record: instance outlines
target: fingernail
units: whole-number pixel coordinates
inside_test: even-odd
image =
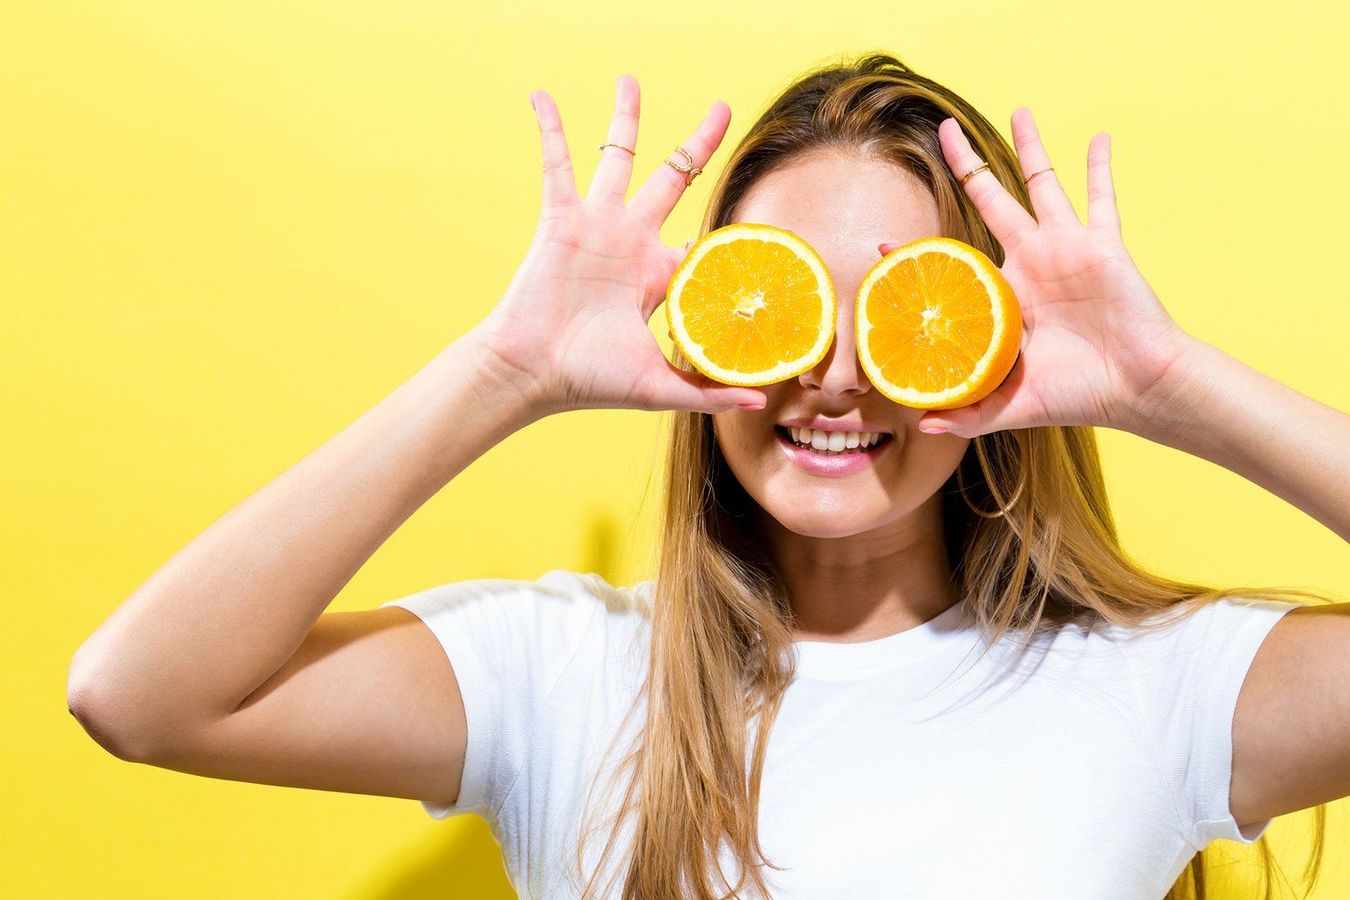
[[[740,403],[742,404],[737,404],[738,408],[746,410],[759,410],[764,408],[763,404],[755,403]]]
[[[529,96],[529,98],[532,108],[537,112],[537,108],[535,100],[535,93],[532,91]]]
[[[948,430],[946,426],[926,424],[919,427],[923,433],[933,434],[939,434],[946,433]]]

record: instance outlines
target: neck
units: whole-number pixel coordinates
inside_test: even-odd
[[[878,639],[919,625],[947,609],[959,599],[951,578],[951,567],[945,544],[940,495],[934,495],[922,506],[894,522],[863,533],[841,537],[812,537],[791,532],[761,510],[757,511],[762,530],[789,585],[795,618],[794,639],[851,642]]]

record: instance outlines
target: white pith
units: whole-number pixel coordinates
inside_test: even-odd
[[[707,234],[681,264],[667,289],[666,304],[670,333],[681,351],[698,370],[715,374],[716,379],[729,384],[761,385],[783,380],[801,374],[823,359],[833,338],[833,328],[821,329],[816,341],[809,350],[795,358],[781,361],[771,369],[747,375],[727,371],[708,359],[699,346],[687,345],[677,336],[684,333],[684,314],[678,302],[671,302],[696,269],[697,262],[710,250],[725,243],[750,239],[781,244],[790,248],[808,264],[815,278],[817,289],[825,300],[824,318],[833,324],[837,313],[837,300],[832,281],[822,260],[811,247],[791,232],[773,227],[739,228],[736,223]],[[765,304],[761,294],[757,294],[740,300],[736,313],[748,317]]]
[[[862,308],[862,299],[876,282],[882,278],[898,263],[935,250],[954,257],[967,264],[993,297],[999,296],[999,288],[986,273],[981,261],[959,247],[944,241],[914,241],[911,246],[893,251],[869,271],[859,286],[855,311],[855,327],[859,359],[865,373],[875,385],[886,384],[885,395],[899,403],[939,404],[965,394],[970,385],[983,379],[1008,327],[1002,308],[996,301],[991,303],[994,331],[985,354],[978,360],[967,378],[943,391],[923,392],[887,381],[867,350],[871,326]],[[923,313],[925,323],[936,315],[936,311],[930,308]]]

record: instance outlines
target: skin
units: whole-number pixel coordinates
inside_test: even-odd
[[[792,586],[798,638],[859,641],[894,633],[930,619],[958,600],[950,582],[951,569],[943,539],[939,489],[955,469],[970,440],[952,435],[928,435],[917,430],[921,411],[896,404],[873,387],[859,364],[855,348],[852,298],[866,272],[878,259],[877,242],[887,238],[900,242],[940,233],[937,207],[924,184],[900,166],[831,149],[808,154],[760,179],[738,204],[735,221],[773,224],[799,234],[823,257],[839,298],[835,340],[822,362],[802,375],[762,387],[768,404],[759,411],[730,410],[713,416],[715,433],[731,470],[756,503],[756,520]],[[878,456],[874,468],[844,477],[821,477],[804,471],[784,454],[774,434],[774,424],[799,415],[835,418],[852,415],[895,434],[894,444]],[[829,203],[801,202],[812,197],[829,197]]]
[[[719,385],[668,364],[647,325],[685,251],[664,244],[658,232],[689,184],[673,167],[658,163],[630,200],[633,155],[607,147],[584,199],[577,191],[559,109],[546,91],[531,95],[543,149],[543,202],[536,239],[493,313],[354,422],[222,516],[157,570],[81,645],[71,663],[67,693],[70,711],[97,742],[118,758],[218,778],[452,803],[458,795],[468,727],[453,665],[425,624],[401,607],[325,613],[334,597],[399,525],[487,449],[544,416],[583,408],[688,409],[710,413],[746,487],[766,511],[766,533],[775,545],[813,565],[790,563],[813,628],[836,639],[861,639],[900,630],[946,608],[930,501],[969,438],[989,431],[1060,423],[1120,428],[1210,460],[1265,487],[1350,541],[1350,419],[1177,329],[1123,248],[1104,132],[1093,138],[1088,151],[1088,221],[1081,223],[1054,176],[1031,179],[1035,219],[985,170],[962,186],[1007,253],[1002,271],[1019,298],[1026,327],[1021,358],[1001,387],[975,405],[919,415],[882,404],[836,347],[817,370],[768,391]],[[1266,637],[1242,688],[1233,728],[1232,810],[1241,824],[1350,796],[1350,603],[1293,610]],[[866,258],[934,227],[929,211],[897,172],[878,195],[791,212],[782,202],[784,183],[766,180],[744,211],[796,229],[822,251],[841,287],[855,287]],[[765,457],[767,428],[776,413],[838,412],[847,406],[888,419],[903,442],[888,469],[843,485],[810,485]],[[706,166],[726,133],[731,110],[718,100],[684,143],[697,166]],[[636,145],[639,104],[637,80],[621,75],[607,143]],[[1011,126],[1024,178],[1050,165],[1027,109],[1017,109]],[[938,128],[944,158],[957,178],[979,163],[953,119]],[[858,599],[826,608],[820,570],[834,583],[856,568]],[[782,177],[838,188],[838,162],[824,159]],[[761,403],[762,415],[725,415],[747,400]],[[940,440],[915,434],[915,425],[947,428]],[[860,175],[876,188],[883,171],[870,166]],[[851,323],[842,321],[839,346],[850,346]]]

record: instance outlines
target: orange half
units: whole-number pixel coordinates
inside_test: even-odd
[[[696,369],[718,382],[746,386],[766,385],[801,374],[821,362],[833,340],[837,307],[834,287],[823,260],[810,245],[790,231],[761,223],[735,223],[709,232],[693,244],[669,283],[665,304],[671,338]]]
[[[1022,320],[1015,294],[997,266],[977,248],[952,238],[930,237],[904,244],[884,256],[868,271],[859,287],[855,308],[858,356],[865,373],[878,390],[896,403],[915,408],[948,409],[972,404],[998,388],[1016,362],[1022,338]]]

